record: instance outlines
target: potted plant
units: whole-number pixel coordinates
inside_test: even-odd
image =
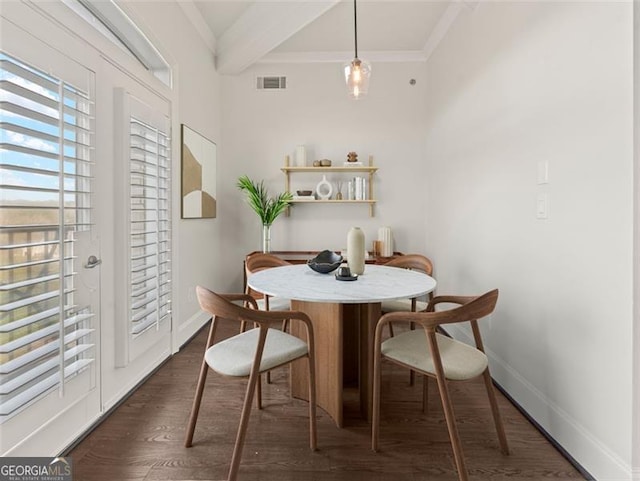
[[[275,219],[291,204],[293,197],[291,193],[287,191],[278,194],[275,198],[269,197],[267,188],[264,185],[263,180],[258,183],[251,180],[248,176],[244,175],[238,179],[237,186],[240,190],[246,192],[248,204],[259,216],[263,226],[262,249],[263,252],[270,252],[271,248],[270,228]]]

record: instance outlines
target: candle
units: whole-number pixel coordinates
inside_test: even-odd
[[[306,150],[304,145],[298,145],[296,148],[296,165],[300,167],[302,167],[306,166]]]

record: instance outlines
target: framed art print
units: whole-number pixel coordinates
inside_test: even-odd
[[[216,218],[216,144],[188,127],[182,123],[181,127],[182,193],[182,218],[186,219],[205,218]]]

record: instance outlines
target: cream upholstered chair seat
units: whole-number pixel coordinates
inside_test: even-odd
[[[269,305],[267,310],[266,302],[264,298],[256,300],[259,310],[266,310],[283,311],[290,310],[290,300],[282,298],[274,297],[269,297]]]
[[[221,374],[229,376],[249,376],[253,364],[259,339],[259,329],[251,329],[214,345],[205,352],[205,360],[211,369]],[[268,329],[259,369],[261,373],[292,361],[306,355],[308,351],[307,343],[300,339],[276,329]]]
[[[446,378],[452,380],[465,380],[474,378],[482,374],[487,367],[488,363],[486,355],[476,348],[443,335],[436,333],[436,337],[444,372]],[[381,346],[381,354],[389,359],[424,372],[435,375],[436,371],[433,359],[430,353],[427,337],[422,329],[418,329],[399,334],[383,342]]]
[[[404,312],[412,310],[412,304],[411,299],[401,299],[397,300],[386,301],[382,302],[382,312],[386,313],[393,312]],[[428,303],[423,301],[416,301],[416,311],[418,312],[427,310]]]

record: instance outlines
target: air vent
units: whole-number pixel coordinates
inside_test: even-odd
[[[286,77],[272,76],[267,77],[257,77],[257,89],[262,90],[286,89]]]

